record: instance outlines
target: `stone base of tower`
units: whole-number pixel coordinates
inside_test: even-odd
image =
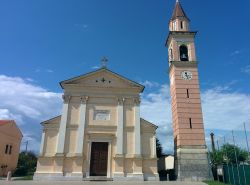
[[[179,181],[200,181],[209,180],[213,177],[212,176],[211,170],[208,161],[208,156],[207,151],[208,150],[203,147],[190,148],[190,146],[188,147],[184,147],[178,148],[176,152],[175,169],[176,174],[178,182]]]

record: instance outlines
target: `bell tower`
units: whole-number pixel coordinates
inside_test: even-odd
[[[169,23],[169,29],[170,31],[166,43],[166,47],[168,48],[169,64],[170,90],[172,102],[172,117],[175,148],[175,167],[177,180],[198,181],[209,179],[209,168],[207,154],[207,148],[205,142],[205,138],[202,112],[200,95],[199,80],[197,65],[198,63],[196,58],[195,45],[194,40],[197,32],[191,31],[189,26],[190,22],[179,1],[177,0],[172,17]]]

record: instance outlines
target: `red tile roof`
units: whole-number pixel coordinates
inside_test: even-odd
[[[5,124],[12,123],[15,121],[13,120],[0,120],[0,126]]]

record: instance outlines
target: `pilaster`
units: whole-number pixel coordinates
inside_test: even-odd
[[[45,134],[45,130],[43,130],[41,141],[40,148],[40,153],[39,151],[41,157],[42,156],[44,155],[44,148]]]
[[[79,123],[77,139],[76,154],[80,156],[82,156],[83,151],[84,137],[85,130],[86,118],[86,110],[88,98],[88,96],[85,96],[81,97],[80,114],[80,119]]]
[[[141,155],[141,133],[140,128],[141,130],[140,125],[140,99],[139,97],[134,99],[134,114],[135,130],[135,147],[134,152],[135,150],[135,156],[140,157]]]
[[[154,134],[153,139],[153,144],[152,151],[153,149],[152,153],[152,157],[154,158],[157,158],[156,147],[156,137]]]
[[[116,153],[117,155],[121,155],[125,154],[123,152],[124,145],[123,147],[124,141],[123,142],[124,134],[124,104],[125,98],[118,98],[117,113],[117,149]]]
[[[58,155],[62,155],[64,152],[64,148],[65,140],[66,130],[68,115],[68,110],[69,102],[71,97],[66,95],[63,95],[63,100],[64,100],[61,119],[59,130],[57,143],[57,147],[56,154]]]

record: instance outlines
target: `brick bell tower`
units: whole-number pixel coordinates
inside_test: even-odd
[[[179,1],[179,0],[176,1],[174,12],[169,23],[169,29],[170,31],[166,42],[166,46],[168,49],[169,63],[170,90],[172,101],[172,115],[175,149],[175,167],[177,180],[194,181],[200,181],[205,179],[209,179],[209,170],[207,154],[207,148],[205,142],[205,138],[202,112],[200,94],[199,82],[196,56],[194,39],[197,32],[190,31],[189,26],[190,20],[186,15]]]

